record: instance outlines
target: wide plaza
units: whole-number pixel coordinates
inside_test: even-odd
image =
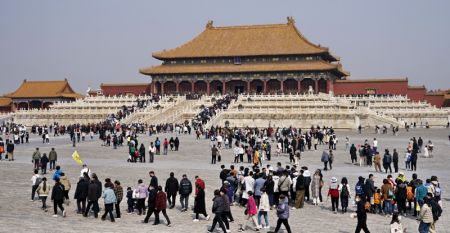
[[[122,218],[114,223],[92,218],[84,218],[76,213],[76,204],[73,198],[81,167],[70,157],[76,149],[82,159],[103,183],[105,178],[119,180],[124,188],[137,186],[137,179],[143,179],[145,184],[149,183],[148,171],[154,170],[160,184],[164,185],[172,170],[178,179],[185,173],[192,182],[197,174],[206,181],[206,202],[208,214],[211,214],[213,191],[221,186],[219,177],[220,165],[223,164],[229,167],[233,161],[232,149],[222,149],[222,162],[210,165],[210,141],[205,139],[196,140],[194,135],[159,134],[151,136],[140,134],[138,140],[146,146],[157,137],[161,139],[178,136],[180,140],[180,151],[169,151],[168,155],[156,155],[154,163],[148,163],[148,153],[146,163],[127,163],[127,146],[115,148],[102,146],[100,141],[96,137],[77,144],[75,149],[70,142],[68,136],[50,137],[50,144],[42,144],[42,138],[32,135],[29,144],[16,145],[14,162],[0,161],[0,232],[206,232],[212,221],[202,220],[196,223],[192,221],[195,215],[190,211],[181,213],[178,199],[176,207],[167,211],[172,223],[172,228],[162,224],[155,226],[140,223],[144,216],[122,214]],[[443,215],[437,223],[438,232],[450,232],[448,220],[449,197],[448,193],[450,177],[448,151],[450,147],[448,129],[432,129],[416,128],[407,132],[401,128],[399,135],[385,134],[375,134],[372,129],[364,130],[361,135],[354,131],[336,131],[339,139],[332,170],[324,172],[325,187],[322,191],[325,197],[330,177],[347,177],[352,188],[355,184],[358,176],[366,177],[371,173],[375,174],[375,185],[380,187],[382,179],[386,177],[386,173],[376,173],[373,167],[361,167],[351,164],[349,153],[345,149],[344,137],[349,136],[351,144],[362,144],[366,138],[370,142],[377,137],[380,151],[397,148],[400,155],[399,167],[410,181],[413,172],[404,170],[403,155],[410,138],[421,136],[425,142],[432,141],[435,149],[433,158],[419,158],[417,173],[420,179],[424,180],[435,174],[439,179],[443,192]],[[40,147],[41,153],[48,153],[53,146],[58,153],[58,163],[69,178],[72,185],[69,195],[72,200],[67,209],[67,217],[52,218],[52,205],[49,200],[50,212],[43,212],[40,208],[40,201],[30,202],[31,184],[30,179],[33,173],[32,154],[36,147]],[[324,197],[324,203],[318,206],[307,203],[303,209],[291,211],[289,220],[293,232],[354,232],[356,220],[349,217],[355,208],[350,201],[350,212],[345,214],[334,214],[330,209],[332,204]],[[310,171],[324,167],[319,158],[325,146],[319,146],[318,151],[307,151],[303,154],[299,165],[308,167]],[[380,215],[368,214],[368,226],[371,232],[389,232],[390,219]],[[232,232],[237,232],[239,225],[244,222],[244,209],[233,205],[231,210],[235,220],[230,227]],[[417,232],[418,223],[412,216],[402,218],[403,225],[407,228],[407,232]],[[263,165],[270,164],[274,167],[278,161],[285,165],[290,161],[286,155],[278,157],[273,155],[271,162],[263,161]],[[271,231],[276,224],[276,211],[270,211]],[[121,204],[122,213],[126,211],[126,198]],[[103,210],[103,200],[99,200],[100,206]],[[245,163],[240,164],[249,168],[250,164]],[[194,196],[189,199],[193,206]],[[51,177],[52,171],[46,176]],[[273,149],[276,143],[272,143]]]

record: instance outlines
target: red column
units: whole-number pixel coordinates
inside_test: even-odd
[[[195,91],[195,85],[194,81],[191,81],[191,90],[192,88],[191,92],[194,93]]]
[[[317,95],[319,91],[319,87],[318,84],[319,80],[317,79],[313,80],[315,81],[315,92]]]
[[[212,94],[210,92],[210,81],[206,81],[207,87],[207,91],[206,89],[207,95],[208,95]]]
[[[297,79],[297,92],[300,93],[301,93],[301,79]]]
[[[164,83],[166,82],[160,82],[161,84],[161,93],[159,94],[163,95],[164,93]]]
[[[284,92],[284,81],[282,78],[280,81],[280,89],[283,94]]]
[[[226,80],[222,81],[222,95],[225,95],[226,91],[226,81],[224,81]]]
[[[249,81],[247,81],[247,93],[249,94],[251,90],[250,85],[251,82]]]
[[[180,82],[178,81],[175,82],[176,86],[176,92],[178,95],[179,91],[179,86]]]
[[[267,80],[263,80],[263,93],[266,94],[267,94]]]

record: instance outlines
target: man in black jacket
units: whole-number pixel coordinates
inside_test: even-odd
[[[222,229],[224,233],[226,233],[227,232],[224,224],[222,220],[222,214],[225,210],[225,206],[224,199],[221,197],[220,192],[219,190],[215,190],[214,193],[215,196],[213,200],[213,204],[212,211],[215,215],[212,225],[209,231],[207,232],[213,232],[215,229],[216,224],[219,223],[220,228]]]
[[[369,174],[369,178],[367,179],[366,180],[364,186],[364,194],[366,199],[364,200],[370,203],[372,203],[371,201],[373,197],[376,190],[375,189],[374,182],[374,178],[373,174]]]
[[[141,222],[146,223],[148,223],[149,219],[151,216],[155,211],[156,203],[156,199],[157,191],[154,187],[150,186],[149,188],[148,201],[148,210],[145,219]]]
[[[394,172],[397,173],[398,173],[398,168],[399,156],[397,151],[395,150],[397,149],[393,149],[393,154],[392,159],[394,168]]]
[[[88,190],[89,185],[89,181],[84,178],[85,177],[81,178],[80,176],[79,183],[78,181],[77,185],[74,197],[77,201],[77,214],[82,214],[85,212],[86,208],[86,201]]]
[[[367,227],[367,215],[364,204],[366,204],[365,203],[357,193],[355,199],[355,200],[357,204],[357,212],[356,210],[357,218],[357,226],[355,232],[355,233],[359,233],[362,229],[365,233],[370,233],[369,229]]]
[[[63,217],[67,216],[63,206],[64,196],[64,185],[61,184],[59,178],[56,178],[55,183],[56,181],[55,185],[52,190],[52,194],[51,199],[54,203],[54,213],[53,217],[57,217],[57,208],[59,207],[62,212]]]
[[[300,173],[298,177],[297,176],[296,187],[296,194],[295,207],[296,209],[303,208],[304,203],[305,195],[306,184],[305,179],[303,175],[304,171],[300,169]]]
[[[187,178],[186,174],[183,174],[181,181],[180,180],[179,191],[180,196],[181,210],[182,212],[187,211],[188,206],[189,207],[188,203],[189,199],[189,196],[192,192],[192,185],[191,181]]]
[[[83,216],[88,218],[88,214],[91,206],[93,206],[94,216],[96,218],[98,218],[98,214],[99,210],[98,201],[99,198],[98,193],[98,186],[94,180],[91,180],[88,187],[87,200],[88,198],[88,204]]]
[[[177,193],[179,190],[179,185],[178,180],[174,177],[174,173],[172,171],[170,174],[170,177],[166,180],[165,191],[167,194],[167,199],[169,203],[169,207],[170,209],[174,208],[175,204],[175,201]]]

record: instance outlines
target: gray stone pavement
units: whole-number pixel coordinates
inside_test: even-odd
[[[197,223],[191,222],[194,216],[192,212],[181,213],[178,209],[167,210],[173,224],[170,228],[162,224],[158,226],[141,224],[142,216],[123,214],[122,218],[115,223],[105,222],[91,217],[87,219],[75,213],[75,201],[67,207],[67,217],[52,218],[52,202],[48,213],[40,209],[40,202],[30,202],[32,167],[31,156],[36,146],[43,152],[48,152],[51,147],[55,147],[59,157],[59,163],[73,185],[69,195],[72,199],[81,167],[72,160],[71,155],[74,149],[66,136],[51,139],[51,144],[42,144],[40,138],[32,137],[30,144],[16,146],[15,162],[0,161],[0,232],[196,232],[206,232],[207,226],[211,225],[212,221],[201,220]],[[155,163],[140,163],[132,164],[127,162],[127,147],[122,147],[115,150],[111,147],[102,147],[98,140],[82,142],[76,148],[84,161],[103,180],[108,177],[120,180],[124,188],[137,185],[137,179],[144,179],[144,183],[149,183],[148,171],[154,170],[160,182],[164,184],[170,172],[174,171],[178,179],[185,173],[193,182],[195,174],[204,178],[206,183],[206,201],[208,214],[211,210],[213,191],[220,186],[219,173],[221,164],[230,165],[233,160],[232,150],[225,150],[222,157],[224,161],[215,165],[210,164],[210,156],[209,141],[204,139],[196,141],[194,135],[181,135],[180,152],[171,152],[166,156],[156,156]],[[375,135],[372,130],[365,132],[361,135],[351,131],[338,131],[339,142],[332,171],[323,172],[326,183],[333,175],[340,180],[345,175],[353,187],[359,175],[366,177],[375,172],[373,168],[355,166],[350,164],[350,159],[343,142],[345,136],[349,136],[352,143],[358,144],[363,142],[366,138],[371,142],[374,136],[378,138],[380,150],[397,148],[402,155],[411,136],[421,136],[425,141],[432,140],[435,146],[434,158],[428,159],[420,158],[418,162],[418,177],[424,179],[434,175],[438,176],[443,189],[443,197],[444,213],[437,225],[439,232],[450,232],[449,214],[448,210],[450,197],[448,193],[449,185],[450,167],[448,129],[414,129],[409,132],[401,131],[399,136],[385,135]],[[350,218],[350,214],[333,214],[330,209],[331,205],[329,200],[318,207],[308,204],[302,210],[291,210],[290,222],[293,232],[354,232],[356,220]],[[368,225],[371,232],[389,232],[389,219],[383,216],[368,214]],[[320,160],[322,146],[318,151],[309,151],[304,154],[300,163],[309,167],[311,171],[322,167]],[[231,232],[236,232],[243,220],[244,209],[233,205],[232,212],[236,222],[231,224]],[[411,217],[407,217],[402,220],[409,232],[417,232],[418,222]],[[273,157],[271,164],[275,165],[278,161],[286,164],[288,160],[287,156]],[[141,135],[140,140],[147,148],[150,141],[156,138]],[[270,214],[271,226],[275,226],[277,219],[274,210]],[[387,174],[375,173],[377,186]],[[175,136],[171,134],[155,135],[161,138]],[[126,208],[126,201],[121,202],[122,213]],[[406,170],[406,176],[410,179],[412,172]],[[193,196],[189,202],[193,205]],[[399,167],[404,168],[403,162]],[[325,188],[322,195],[326,195]]]

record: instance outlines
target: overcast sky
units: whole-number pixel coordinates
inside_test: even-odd
[[[396,0],[361,1],[357,0],[321,1],[298,1],[232,0],[222,1],[204,0],[200,1],[146,0],[121,1],[111,0],[75,0],[71,1],[51,0],[0,0],[0,94],[15,90],[23,80],[59,80],[67,78],[75,89],[83,94],[89,85],[96,88],[102,83],[149,82],[149,77],[139,74],[139,68],[161,63],[150,56],[152,52],[173,48],[185,43],[203,30],[208,20],[214,20],[214,25],[219,26],[278,23],[286,23],[286,16],[293,16],[300,31],[312,42],[329,48],[333,54],[340,56],[345,70],[351,71],[351,79],[368,78],[408,77],[412,85],[425,84],[429,89],[450,88],[450,1]]]

